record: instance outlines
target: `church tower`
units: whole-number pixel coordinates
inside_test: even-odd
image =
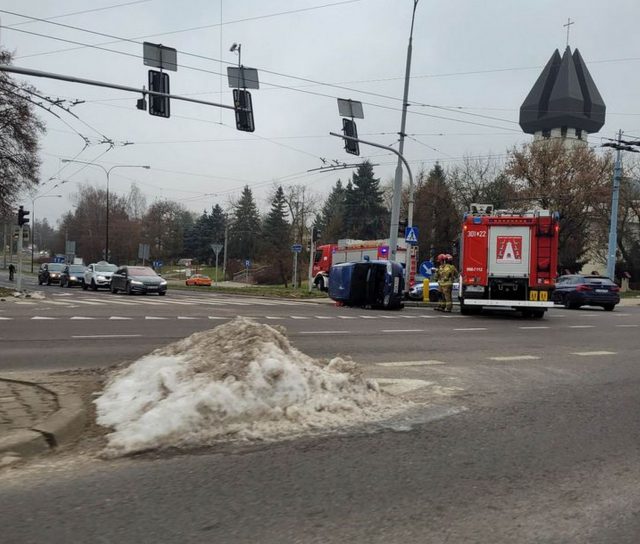
[[[586,143],[588,133],[597,133],[604,124],[606,106],[577,48],[572,54],[568,45],[561,57],[556,49],[521,106],[519,123],[524,133],[534,134],[534,141],[553,138],[562,138],[567,146]]]

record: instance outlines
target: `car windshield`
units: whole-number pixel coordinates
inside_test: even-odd
[[[99,264],[101,265],[95,265],[95,271],[98,272],[114,272],[118,269],[116,265],[108,264],[103,264],[105,265]]]
[[[138,276],[156,276],[157,274],[151,268],[145,267],[130,267],[128,270],[129,275]]]
[[[85,268],[83,265],[73,265],[69,267],[69,272],[72,273],[80,273],[84,272]]]
[[[48,266],[48,270],[51,272],[59,272],[63,270],[65,265],[64,264],[56,263],[50,263]]]

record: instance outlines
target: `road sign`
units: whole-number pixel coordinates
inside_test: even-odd
[[[150,245],[148,244],[139,244],[138,253],[138,258],[140,259],[147,260],[149,259]]]
[[[177,49],[167,47],[160,44],[155,44],[148,42],[143,42],[143,61],[144,65],[150,66],[166,70],[177,71]]]
[[[300,244],[294,244],[291,246],[291,250],[296,253],[300,253],[302,250],[302,245]]]
[[[161,260],[156,260],[154,261],[153,262],[153,268],[161,268],[163,265],[163,261]]]
[[[251,266],[251,261],[248,259],[246,259],[245,262],[245,268],[249,269]]]
[[[339,111],[339,115],[343,117],[357,118],[362,119],[364,118],[362,104],[362,102],[352,100],[348,99],[341,99],[339,98],[337,99]]]
[[[232,67],[227,67],[228,83],[230,88],[239,89],[259,89],[258,73],[257,69],[242,66],[240,67]]]
[[[423,276],[428,278],[431,277],[432,273],[432,268],[434,268],[434,265],[432,261],[428,260],[421,263],[419,269],[419,273]]]
[[[405,239],[407,243],[413,244],[417,244],[418,242],[418,228],[414,226],[410,227],[406,227],[405,232]]]
[[[211,249],[213,250],[216,255],[218,255],[221,250],[223,249],[223,245],[218,243],[214,243],[210,244]]]

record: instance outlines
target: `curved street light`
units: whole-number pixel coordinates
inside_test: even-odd
[[[84,164],[90,166],[94,166],[102,169],[106,176],[107,183],[106,188],[106,195],[107,199],[106,206],[106,222],[105,245],[104,259],[108,261],[109,259],[109,191],[110,175],[111,171],[117,168],[139,168],[150,169],[150,165],[132,165],[126,164],[113,166],[108,169],[101,165],[96,163],[71,159],[62,159],[61,162],[66,163],[75,163]]]

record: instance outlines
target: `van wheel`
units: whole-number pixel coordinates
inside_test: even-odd
[[[615,304],[606,304],[608,305],[604,305],[603,308],[606,311],[613,311],[615,307]]]

